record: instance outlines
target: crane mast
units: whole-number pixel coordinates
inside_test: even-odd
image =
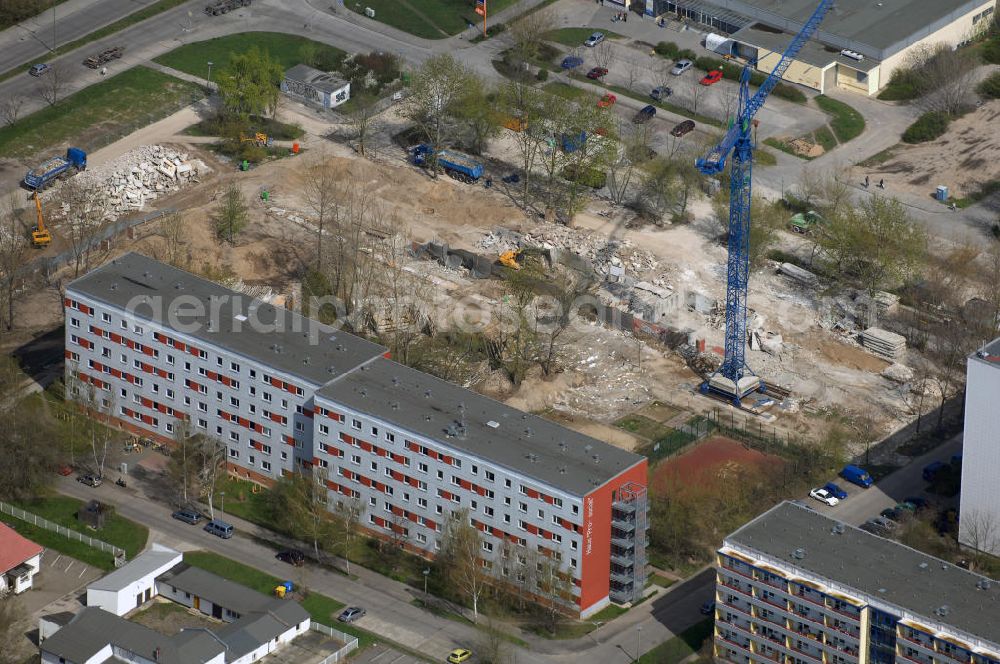
[[[705,175],[716,175],[724,169],[727,158],[732,155],[730,167],[730,200],[727,275],[725,354],[721,367],[701,385],[701,392],[713,392],[730,398],[735,406],[741,407],[743,396],[762,388],[762,381],[746,366],[745,355],[747,340],[746,306],[749,276],[749,247],[751,218],[753,142],[751,128],[754,117],[802,47],[816,31],[833,4],[833,0],[822,0],[786,49],[766,80],[752,97],[749,90],[750,62],[746,63],[741,74],[737,117],[721,141],[695,162],[697,167]]]

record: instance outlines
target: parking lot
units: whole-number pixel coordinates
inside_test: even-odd
[[[374,645],[350,660],[355,664],[420,664],[425,661],[408,654],[402,653],[389,647],[382,645]]]

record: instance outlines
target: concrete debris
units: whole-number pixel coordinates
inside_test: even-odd
[[[659,264],[651,252],[635,248],[629,240],[610,239],[596,232],[552,224],[538,226],[530,232],[521,234],[498,227],[478,241],[479,248],[499,255],[505,251],[527,246],[550,250],[554,261],[562,262],[559,253],[573,254],[587,259],[598,276],[619,279],[625,274],[642,275],[657,268]]]
[[[900,299],[898,295],[883,291],[878,291],[873,298],[878,307],[879,314],[882,315],[894,313],[897,308]]]
[[[129,212],[144,209],[145,205],[158,197],[176,191],[189,182],[196,181],[199,175],[210,170],[204,162],[196,158],[192,159],[187,153],[159,145],[149,145],[136,148],[103,165],[89,169],[74,178],[81,184],[100,193],[98,199],[102,200],[107,209],[105,219],[112,221]],[[68,212],[68,204],[64,203],[63,212]]]
[[[912,380],[914,374],[912,369],[902,364],[894,363],[884,369],[881,373],[882,376],[897,383],[905,384]]]
[[[782,335],[775,333],[767,333],[763,335],[755,333],[758,337],[760,349],[771,355],[778,356],[782,351],[784,344]]]
[[[896,360],[904,354],[906,349],[906,339],[902,336],[877,327],[872,327],[865,330],[861,336],[862,346],[876,355],[892,361]]]
[[[818,277],[812,273],[791,263],[781,263],[778,269],[778,272],[790,278],[800,284],[809,288],[815,288],[818,284]]]

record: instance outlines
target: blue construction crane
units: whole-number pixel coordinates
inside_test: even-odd
[[[725,343],[725,355],[722,366],[701,385],[701,392],[714,392],[730,398],[738,408],[744,396],[762,387],[762,382],[745,364],[746,332],[746,307],[749,271],[749,239],[751,200],[751,169],[754,145],[751,133],[752,120],[800,50],[814,33],[833,4],[833,0],[821,0],[819,5],[789,45],[769,76],[752,97],[749,92],[750,62],[744,65],[740,81],[738,115],[719,144],[695,162],[697,167],[705,175],[715,175],[723,170],[727,158],[732,153],[730,192]]]

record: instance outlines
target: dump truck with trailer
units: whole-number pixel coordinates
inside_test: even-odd
[[[217,16],[242,7],[247,7],[251,5],[251,0],[221,0],[205,7],[205,14],[215,16]]]
[[[451,177],[467,183],[475,183],[482,177],[484,170],[483,164],[470,156],[453,150],[446,149],[440,150],[436,154],[431,146],[424,144],[420,144],[413,149],[413,163],[419,166],[430,166],[435,158],[437,162],[447,174]]]
[[[116,46],[102,51],[96,55],[88,57],[84,62],[84,65],[90,68],[95,69],[103,65],[112,60],[121,58],[124,51],[124,46]]]
[[[57,156],[49,159],[26,173],[23,182],[29,189],[42,190],[56,180],[68,177],[86,169],[87,163],[87,153],[79,148],[72,147],[67,149],[65,157]]]

